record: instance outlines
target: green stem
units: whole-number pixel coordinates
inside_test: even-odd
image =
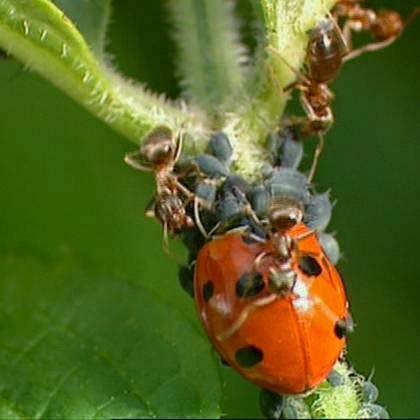
[[[0,47],[40,74],[114,129],[135,143],[139,143],[145,135],[159,125],[165,125],[177,132],[181,127],[195,134],[195,139],[203,138],[202,125],[197,116],[192,116],[161,99],[147,92],[142,88],[124,80],[107,67],[97,61],[83,38],[71,21],[56,7],[49,0],[0,0]]]
[[[262,38],[256,54],[256,64],[249,81],[250,91],[248,100],[243,101],[242,105],[237,109],[226,123],[227,129],[235,140],[237,157],[236,164],[238,172],[250,180],[256,180],[261,172],[261,168],[268,157],[264,148],[265,140],[268,133],[275,131],[278,127],[290,94],[283,92],[284,88],[296,79],[296,74],[291,68],[299,70],[305,57],[308,38],[308,31],[316,26],[326,15],[337,0],[252,0],[261,27],[264,31]]]
[[[175,37],[178,42],[179,56],[179,71],[186,97],[192,102],[208,112],[213,113],[218,110],[229,99],[236,96],[243,87],[243,70],[240,64],[243,59],[244,49],[239,43],[238,26],[233,16],[232,3],[225,0],[170,0],[169,2],[175,28]]]

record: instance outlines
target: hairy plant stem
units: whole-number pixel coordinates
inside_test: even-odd
[[[184,111],[179,107],[172,104],[117,75],[110,67],[96,59],[86,42],[71,21],[56,7],[49,0],[0,0],[0,47],[29,67],[40,74],[110,126],[133,142],[138,143],[156,126],[167,125],[176,132],[182,127],[198,138],[202,138],[202,124],[198,116]]]

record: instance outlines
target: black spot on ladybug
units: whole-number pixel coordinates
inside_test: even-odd
[[[243,242],[248,245],[252,245],[258,243],[257,239],[249,235],[243,235],[242,238]]]
[[[259,273],[246,273],[237,281],[235,289],[237,297],[242,298],[246,298],[253,297],[259,294],[264,288],[265,284],[262,275]]]
[[[351,317],[349,315],[349,317],[338,320],[335,324],[334,328],[334,332],[337,337],[337,338],[341,339],[348,336],[349,334],[353,332],[354,326],[353,322]]]
[[[310,256],[305,256],[299,259],[299,267],[302,271],[305,274],[309,276],[319,276],[322,272],[322,268],[318,262],[314,257]]]
[[[207,281],[203,286],[203,297],[205,302],[207,303],[214,293],[214,286],[212,281]]]
[[[240,349],[236,351],[235,356],[236,361],[241,367],[246,368],[252,368],[263,360],[263,352],[258,348],[254,346],[247,346]]]

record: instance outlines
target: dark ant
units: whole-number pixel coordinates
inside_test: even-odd
[[[190,191],[179,181],[179,177],[174,171],[175,166],[181,154],[182,146],[182,135],[178,136],[176,141],[174,141],[170,130],[165,127],[159,127],[150,134],[146,138],[138,151],[130,153],[125,156],[125,162],[137,170],[154,172],[156,183],[156,196],[152,204],[145,212],[146,216],[155,218],[162,223],[164,231],[163,235],[165,246],[167,245],[168,233],[173,235],[182,231],[182,230],[194,227],[194,222],[187,213],[185,208],[189,201],[195,198],[194,194]]]
[[[328,85],[336,78],[342,67],[343,63],[357,57],[366,52],[374,51],[384,48],[394,42],[420,11],[420,8],[414,10],[410,17],[404,22],[400,15],[394,11],[381,11],[377,13],[370,9],[362,8],[360,1],[346,0],[340,0],[334,10],[333,16],[321,22],[316,28],[311,31],[305,61],[307,69],[306,73],[302,74],[286,63],[297,75],[297,81],[286,87],[285,91],[296,88],[301,92],[300,99],[307,118],[292,118],[286,125],[300,127],[302,139],[318,135],[319,141],[308,177],[309,182],[313,179],[320,155],[324,145],[324,136],[334,122],[334,116],[332,110],[333,94]],[[371,32],[378,41],[355,50],[351,50],[352,41],[351,37],[352,31],[361,31],[363,30]],[[342,30],[338,25],[336,18],[347,18]]]
[[[319,139],[319,143],[315,153],[312,166],[308,176],[309,182],[313,179],[318,161],[324,145],[324,136],[334,122],[334,118],[331,106],[335,96],[328,86],[336,77],[341,69],[344,58],[348,51],[340,29],[333,18],[321,22],[316,28],[311,31],[305,61],[307,70],[305,75],[292,68],[286,63],[298,76],[297,81],[286,87],[283,91],[288,91],[294,88],[299,89],[301,103],[307,117],[291,119],[288,125],[300,127],[302,139],[317,135]]]
[[[400,14],[393,10],[380,10],[377,12],[372,9],[363,7],[360,0],[339,0],[333,11],[333,15],[337,19],[341,18],[345,19],[342,31],[344,38],[349,49],[352,47],[352,32],[369,32],[376,41],[354,50],[350,50],[346,56],[345,61],[355,58],[367,52],[377,51],[386,47],[393,43],[399,38],[403,31],[414,19],[420,12],[420,8],[416,8],[411,14],[405,22]]]

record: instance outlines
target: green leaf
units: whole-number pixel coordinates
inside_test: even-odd
[[[91,419],[155,417],[215,417],[221,414],[218,406],[221,396],[220,379],[208,344],[197,322],[192,322],[174,307],[137,283],[99,273],[75,263],[69,256],[65,256],[58,262],[42,261],[29,257],[8,256],[0,258],[0,416],[11,418],[87,418]]]
[[[53,0],[54,3],[71,19],[78,29],[83,35],[85,39],[95,54],[96,58],[103,59],[107,25],[109,21],[111,9],[111,0],[80,0],[76,1],[72,0]]]
[[[162,99],[147,92],[141,87],[123,79],[110,68],[97,60],[83,37],[71,21],[54,4],[47,0],[0,0],[0,47],[40,74],[114,129],[134,142],[139,143],[143,137],[158,126],[165,125],[177,132],[181,128],[193,131],[192,116]],[[200,123],[197,131],[201,131]]]

